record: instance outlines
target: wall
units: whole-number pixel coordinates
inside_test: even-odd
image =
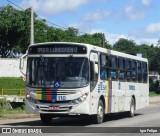
[[[19,65],[20,59],[18,58],[12,58],[14,59],[6,58],[0,58],[0,77],[19,77],[23,76],[20,71],[19,69]],[[24,72],[26,68],[26,66],[25,68],[26,64],[26,60],[24,63]]]

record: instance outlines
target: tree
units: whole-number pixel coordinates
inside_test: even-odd
[[[2,58],[10,55],[13,49],[12,49],[14,44],[16,43],[18,39],[17,36],[19,36],[20,32],[19,28],[18,27],[19,18],[17,18],[19,17],[15,18],[21,13],[19,12],[12,7],[10,6],[6,6],[8,7],[0,7],[0,18],[1,22],[0,29],[0,54]]]
[[[34,43],[35,41],[35,43],[48,42],[48,38],[47,35],[49,27],[46,25],[46,21],[41,19],[42,20],[38,19],[36,20],[35,21],[34,26],[34,30],[35,34],[34,32],[35,36],[34,34],[35,39]]]
[[[72,28],[74,27],[69,27],[65,32],[66,35],[65,40],[69,42],[76,42],[77,41],[78,29]]]
[[[113,49],[119,51],[120,51],[131,54],[135,54],[136,52],[136,44],[133,40],[123,39],[125,38],[121,38],[113,45]]]
[[[28,38],[26,31],[26,23],[29,21],[25,19],[26,14],[24,11],[20,11],[16,9],[15,9],[11,6],[7,6],[5,7],[0,7],[0,18],[1,22],[0,29],[0,54],[2,57],[3,58],[9,56],[14,52],[24,52],[23,47],[24,43],[27,41],[26,37]],[[25,47],[24,49],[26,49]]]
[[[149,66],[150,71],[157,71],[160,75],[160,54],[159,56],[160,52],[160,48],[157,48],[157,52],[152,56],[150,63],[150,68]]]

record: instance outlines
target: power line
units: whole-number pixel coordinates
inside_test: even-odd
[[[45,19],[45,21],[50,24],[57,27],[62,29],[67,30],[68,28],[61,26],[52,22]],[[15,6],[24,11],[25,9],[21,7],[9,0],[7,0],[8,2]],[[38,16],[37,18],[38,18],[42,20],[44,20],[44,18],[42,18]],[[81,32],[77,32],[82,34],[86,34],[88,33]]]
[[[69,29],[56,24],[49,21],[45,19],[47,23],[48,22],[50,24],[51,24],[58,27],[64,29],[65,30]],[[45,18],[38,17],[38,18],[43,20]]]
[[[7,0],[8,2],[17,7],[23,10],[26,10],[21,7],[17,5],[9,0]]]
[[[62,30],[67,30],[68,28],[61,26],[52,22],[38,16],[36,17],[42,20],[44,20],[48,23],[59,28],[64,29]],[[25,11],[25,9],[21,7],[9,0],[7,0],[8,2],[22,10]],[[90,35],[89,33],[85,33],[80,31],[78,31],[78,35],[82,34],[85,35],[87,34]],[[102,43],[104,47],[104,42],[105,38],[104,33],[102,39],[103,43]]]

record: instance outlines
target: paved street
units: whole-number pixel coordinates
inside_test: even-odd
[[[92,127],[159,127],[160,125],[160,106],[150,106],[136,111],[135,117],[132,118],[126,117],[126,115],[122,113],[123,114],[112,114],[106,115],[106,117],[105,121],[101,124],[98,125],[93,123],[89,117],[79,117],[59,118],[53,118],[52,124],[49,126],[73,126]],[[11,127],[20,126],[18,127],[25,126],[44,126],[41,122],[39,118],[38,117],[36,118],[31,118],[13,119],[8,119],[0,120],[0,126],[13,126]]]
[[[77,126],[77,131],[78,131],[82,130],[78,128],[91,128],[91,130],[101,129],[101,127],[113,127],[115,133],[117,132],[115,131],[120,131],[123,129],[130,129],[126,127],[159,127],[160,125],[160,106],[156,105],[154,105],[136,111],[135,117],[131,118],[125,116],[125,114],[112,114],[106,115],[106,117],[105,121],[101,124],[98,125],[93,123],[89,117],[84,117],[76,118],[78,117],[60,118],[54,118],[51,125],[49,126],[47,126],[43,125],[38,117],[34,118],[14,119],[8,119],[0,120],[0,127],[25,127],[23,128],[32,127],[44,127],[50,129],[59,129],[59,132],[63,132],[63,127],[73,127]],[[54,135],[62,136],[64,133],[60,134],[61,133],[54,133]],[[82,133],[77,132],[76,135],[81,135]],[[93,135],[90,133],[85,133],[88,135]],[[137,135],[138,134],[132,133],[133,136]],[[75,135],[75,133],[71,134],[70,132],[70,135]],[[68,133],[64,135],[69,135],[69,133]],[[96,133],[95,133],[95,135],[100,135]],[[111,134],[113,135],[119,135],[117,134]],[[50,135],[52,134],[48,134],[46,135]],[[92,128],[95,127],[95,129]],[[115,127],[117,127],[118,128],[114,128]]]

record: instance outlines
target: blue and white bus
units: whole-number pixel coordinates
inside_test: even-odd
[[[27,60],[27,66],[25,75],[26,77],[26,100],[25,98],[26,109],[28,113],[36,113],[40,114],[41,121],[44,123],[50,123],[53,117],[56,117],[72,115],[92,115],[97,123],[102,123],[104,119],[104,115],[108,113],[126,112],[133,118],[135,110],[142,108],[148,105],[149,101],[148,64],[147,59],[103,48],[87,44],[80,43],[58,42],[48,42],[46,43],[42,43],[34,44],[29,46],[26,54],[21,58],[20,65],[20,70],[22,70],[21,62],[26,56]]]

